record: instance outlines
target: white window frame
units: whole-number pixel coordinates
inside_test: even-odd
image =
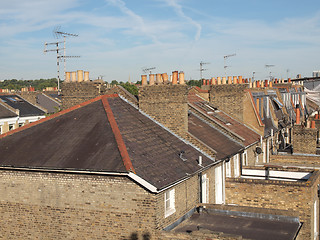
[[[209,177],[208,179],[207,174],[203,174],[202,177],[202,203],[209,203]]]
[[[165,218],[171,215],[176,212],[175,205],[175,189],[170,189],[166,191],[165,190],[164,196],[164,200],[165,214]]]
[[[231,158],[228,163],[227,161],[226,164],[226,177],[231,177]]]
[[[242,153],[242,165],[244,166],[248,166],[248,159],[247,150],[243,150],[245,151]]]
[[[235,154],[237,155],[234,155],[233,159],[234,163],[234,177],[239,177],[240,175],[240,167],[239,154]]]

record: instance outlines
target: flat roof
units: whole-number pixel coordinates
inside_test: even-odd
[[[189,234],[196,231],[212,231],[213,233],[220,232],[227,234],[229,234],[241,236],[246,239],[261,240],[293,240],[300,228],[300,223],[297,221],[291,221],[259,218],[257,217],[247,217],[207,211],[205,208],[202,213],[195,213],[188,219],[172,230],[173,232]]]

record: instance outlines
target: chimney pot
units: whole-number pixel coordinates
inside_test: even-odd
[[[222,84],[226,84],[226,77],[222,77]]]
[[[163,82],[166,83],[168,82],[168,74],[167,73],[163,73],[161,74]]]
[[[221,77],[217,77],[217,84],[220,85],[221,85]]]
[[[311,128],[315,129],[316,128],[315,123],[315,121],[311,121]]]
[[[155,81],[154,83],[154,74],[149,74],[149,85],[154,85]]]
[[[72,81],[71,80],[71,77],[70,72],[66,72],[66,77],[65,81],[68,82]]]
[[[84,71],[84,81],[86,82],[90,81],[89,76],[89,71]]]
[[[213,77],[212,76],[211,81],[212,85],[216,85],[216,79]]]
[[[206,80],[204,79],[202,80],[203,84],[201,85],[206,85]]]
[[[178,71],[173,71],[172,74],[172,84],[175,85],[177,84],[178,80]]]
[[[147,75],[141,75],[141,82],[142,86],[148,85],[147,84]]]
[[[300,125],[300,109],[298,108],[296,108],[296,124]]]
[[[77,76],[75,71],[73,71],[72,73],[71,71],[71,76],[72,82],[76,82],[77,80]]]
[[[244,83],[243,82],[242,76],[238,76],[238,80],[239,78],[238,83],[240,84]]]
[[[235,76],[233,76],[233,84],[237,84],[237,77]]]
[[[78,82],[82,82],[83,80],[83,70],[78,70],[77,73],[78,78]]]
[[[156,73],[156,83],[159,84],[162,82],[161,75],[159,72],[157,75]]]
[[[228,84],[232,84],[232,77],[230,76],[228,76]]]
[[[256,81],[256,87],[259,88],[260,88],[260,81],[258,81],[260,80]]]
[[[184,73],[185,72],[181,71],[179,73],[179,84],[185,84]]]
[[[310,120],[307,120],[307,128],[310,128],[311,124]]]
[[[269,83],[269,87],[272,88],[273,86],[273,84],[271,80]]]

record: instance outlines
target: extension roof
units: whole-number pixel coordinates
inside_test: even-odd
[[[37,116],[41,116],[45,114],[45,112],[35,106],[24,100],[24,99],[17,95],[0,95],[0,101],[1,101],[13,108],[19,110],[19,115],[20,117]]]
[[[215,164],[213,160],[207,157],[190,145],[181,140],[162,127],[128,103],[116,95],[104,95],[86,102],[22,127],[0,135],[0,166],[4,167],[41,169],[45,170],[86,171],[116,173],[134,173],[158,189],[163,188],[184,179],[210,165]],[[203,163],[201,168],[196,160],[202,155]]]
[[[216,158],[220,160],[226,159],[227,157],[231,157],[236,154],[244,148],[244,146],[234,140],[222,132],[212,126],[198,117],[191,112],[188,117],[188,131],[194,136],[203,142],[208,146],[216,151]]]
[[[238,135],[239,137],[243,139],[243,143],[245,147],[252,145],[260,140],[260,135],[251,129],[240,122],[236,120],[224,112],[218,109],[214,110],[214,106],[213,106],[202,98],[196,94],[190,93],[188,95],[188,102],[191,107],[199,113],[204,116],[208,119],[214,122],[222,128],[228,131],[232,134]]]

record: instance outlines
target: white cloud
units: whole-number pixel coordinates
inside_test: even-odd
[[[179,16],[186,20],[191,24],[195,26],[197,30],[195,35],[194,40],[197,41],[200,39],[201,35],[202,26],[191,18],[192,17],[187,16],[184,12],[182,8],[182,5],[178,4],[178,1],[176,0],[165,0],[166,3],[170,6],[174,8],[174,10],[177,14]]]

